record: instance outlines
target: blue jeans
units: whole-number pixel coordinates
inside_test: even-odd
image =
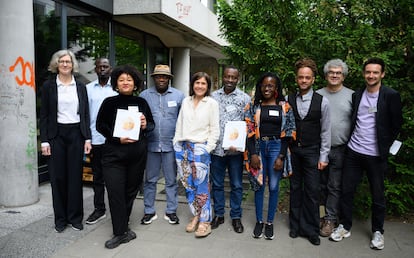
[[[265,185],[268,181],[269,193],[268,209],[267,220],[268,223],[272,223],[274,219],[276,210],[277,210],[279,189],[279,184],[282,174],[282,170],[276,171],[273,169],[275,160],[276,160],[280,152],[281,144],[281,139],[266,141],[260,141],[260,154],[262,163],[263,173],[263,185],[255,193],[255,194],[256,221],[263,221],[263,204]]]
[[[167,214],[176,213],[177,208],[178,204],[177,197],[177,179],[176,181],[177,174],[175,156],[174,150],[170,152],[148,152],[146,168],[144,180],[144,207],[145,205],[144,214],[152,214],[156,212],[154,206],[157,188],[157,183],[159,179],[160,175],[161,167],[165,178],[165,188],[166,194],[167,206],[165,211]]]
[[[211,171],[212,189],[212,195],[214,203],[214,212],[216,216],[223,217],[225,212],[225,204],[224,181],[227,169],[229,176],[231,189],[230,198],[230,217],[233,219],[241,218],[242,214],[242,210],[241,206],[243,194],[242,175],[243,177],[243,154],[238,154],[236,155],[232,155],[221,157],[216,155],[212,155]]]

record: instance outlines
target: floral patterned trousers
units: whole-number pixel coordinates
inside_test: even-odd
[[[185,141],[182,142],[177,142],[174,146],[175,154],[177,165],[177,171],[180,177],[180,181],[181,181],[186,190],[186,195],[189,207],[194,216],[199,216],[199,222],[211,222],[212,214],[210,198],[209,176],[211,159],[210,155],[206,150],[206,145],[203,143],[196,143]]]

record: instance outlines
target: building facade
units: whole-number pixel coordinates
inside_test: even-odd
[[[67,0],[20,0],[18,1],[1,1],[0,8],[2,10],[0,32],[4,35],[16,34],[7,39],[2,37],[2,46],[10,47],[0,59],[0,76],[9,80],[5,83],[11,89],[1,91],[0,106],[2,112],[7,108],[5,116],[13,112],[12,123],[21,119],[12,109],[22,107],[37,110],[41,104],[39,89],[50,74],[47,70],[48,64],[53,53],[60,49],[72,49],[80,63],[79,79],[86,83],[95,79],[94,66],[95,58],[105,56],[109,58],[112,65],[131,64],[144,74],[146,88],[154,85],[150,75],[154,66],[161,63],[170,65],[174,78],[172,82],[173,86],[188,94],[190,77],[194,72],[204,71],[211,75],[214,87],[218,87],[219,69],[219,60],[224,58],[221,49],[228,43],[220,37],[218,20],[214,10],[215,0]],[[38,153],[36,159],[31,152],[29,165],[16,168],[15,161],[20,153],[13,154],[15,158],[10,158],[3,147],[0,153],[0,161],[3,165],[0,171],[0,176],[12,177],[13,184],[0,184],[0,201],[0,205],[15,206],[30,204],[37,200],[37,190],[38,180],[32,176],[34,168],[38,168],[41,182],[46,162]],[[30,125],[20,129],[19,135],[26,135],[20,152],[27,156],[28,145],[32,146],[31,150],[36,150],[37,137],[35,124],[36,120],[24,122]],[[10,143],[3,140],[9,132],[10,120],[0,122],[0,140],[2,147]],[[17,189],[24,187],[19,183],[26,174],[29,180],[23,180],[29,189],[27,196],[16,196]],[[20,73],[22,77],[21,81],[28,82],[23,92],[16,73]],[[9,41],[14,40],[24,40],[27,50],[23,51],[21,45]],[[17,65],[21,62],[20,67],[11,72],[11,67],[15,60]],[[20,170],[31,169],[21,173],[11,172],[15,169]],[[20,99],[25,99],[36,99],[32,103]],[[19,9],[27,10],[23,17]],[[10,138],[11,143],[16,139]],[[13,26],[8,25],[15,22]],[[20,90],[19,94],[14,92]]]

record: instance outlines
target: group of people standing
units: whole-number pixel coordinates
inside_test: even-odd
[[[107,58],[100,58],[95,61],[96,80],[85,86],[73,77],[79,66],[73,53],[68,50],[60,50],[53,55],[48,69],[55,75],[43,84],[40,123],[42,155],[49,156],[48,163],[52,190],[56,232],[63,232],[68,224],[75,230],[83,230],[82,166],[84,154],[90,154],[93,173],[94,211],[86,220],[86,224],[93,224],[106,217],[104,194],[107,189],[114,235],[104,244],[110,250],[137,237],[128,225],[135,198],[142,183],[144,191],[144,214],[140,224],[148,225],[158,218],[155,207],[156,187],[162,170],[165,180],[166,204],[164,219],[175,225],[180,223],[177,213],[177,176],[184,187],[192,218],[184,229],[198,237],[205,237],[225,222],[225,177],[228,172],[230,188],[230,215],[232,227],[237,234],[245,231],[242,223],[243,175],[245,163],[254,188],[256,222],[252,235],[256,238],[274,239],[273,223],[278,205],[279,183],[287,164],[291,162],[293,173],[290,177],[289,237],[305,237],[314,245],[320,245],[319,235],[338,241],[351,235],[353,198],[363,171],[367,171],[373,200],[372,211],[372,233],[371,248],[384,249],[383,227],[385,215],[384,178],[387,168],[387,154],[389,148],[398,135],[402,122],[400,94],[380,83],[385,74],[385,64],[381,59],[372,58],[364,63],[363,70],[366,86],[355,93],[343,85],[349,67],[340,59],[329,60],[324,67],[327,86],[315,92],[313,86],[318,68],[312,59],[300,59],[295,65],[298,92],[284,97],[281,79],[276,73],[266,72],[257,81],[253,99],[237,87],[240,78],[239,69],[229,65],[223,70],[222,87],[212,93],[212,79],[207,73],[198,72],[191,76],[189,96],[169,85],[173,76],[168,65],[156,65],[152,74],[155,86],[142,91],[138,97],[135,93],[142,87],[143,77],[134,67],[127,65],[112,68]],[[114,137],[117,113],[120,109],[137,112],[140,130],[138,138]],[[223,148],[225,126],[230,121],[245,121],[247,134],[245,154],[235,147]],[[267,218],[263,219],[264,192],[267,184],[269,191]],[[320,220],[319,207],[325,205],[325,216]]]
[[[334,59],[327,62],[323,68],[327,86],[314,92],[312,88],[317,72],[316,63],[310,59],[303,59],[296,62],[296,80],[299,92],[288,96],[288,101],[294,111],[296,127],[296,139],[289,145],[292,156],[293,174],[290,178],[289,236],[294,239],[299,236],[306,237],[314,245],[320,245],[319,235],[337,242],[351,235],[352,217],[355,193],[365,170],[369,182],[372,200],[372,215],[371,224],[372,236],[369,247],[376,250],[381,250],[385,247],[384,233],[385,207],[386,203],[384,181],[388,168],[387,159],[390,147],[397,137],[403,122],[401,97],[398,92],[384,85],[382,81],[385,75],[385,62],[379,58],[369,58],[363,65],[362,73],[365,81],[365,86],[355,91],[345,87],[343,83],[348,73],[348,66],[341,59]],[[325,206],[325,216],[320,220],[319,205]]]

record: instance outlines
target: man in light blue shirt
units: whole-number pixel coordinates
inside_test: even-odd
[[[94,204],[94,212],[86,219],[86,224],[93,224],[106,217],[105,212],[106,212],[104,199],[105,187],[101,164],[102,151],[103,145],[105,142],[105,137],[100,134],[96,129],[96,120],[98,112],[103,101],[106,97],[117,95],[110,84],[110,76],[112,68],[111,67],[108,58],[98,58],[95,62],[95,71],[98,77],[98,79],[86,85],[88,97],[90,116],[90,127],[92,135],[91,165],[93,174]]]
[[[144,216],[141,221],[141,224],[147,225],[152,223],[157,217],[156,211],[154,206],[157,188],[161,167],[165,178],[165,189],[167,197],[167,205],[164,218],[171,224],[179,224],[179,219],[176,214],[176,210],[178,205],[177,196],[177,183],[176,178],[177,174],[174,149],[173,148],[173,139],[175,132],[176,122],[184,95],[181,91],[169,86],[170,79],[173,78],[168,65],[156,65],[152,74],[156,87],[152,87],[143,91],[140,96],[147,101],[151,109],[155,123],[155,128],[148,136],[148,152],[145,176],[144,177]]]

